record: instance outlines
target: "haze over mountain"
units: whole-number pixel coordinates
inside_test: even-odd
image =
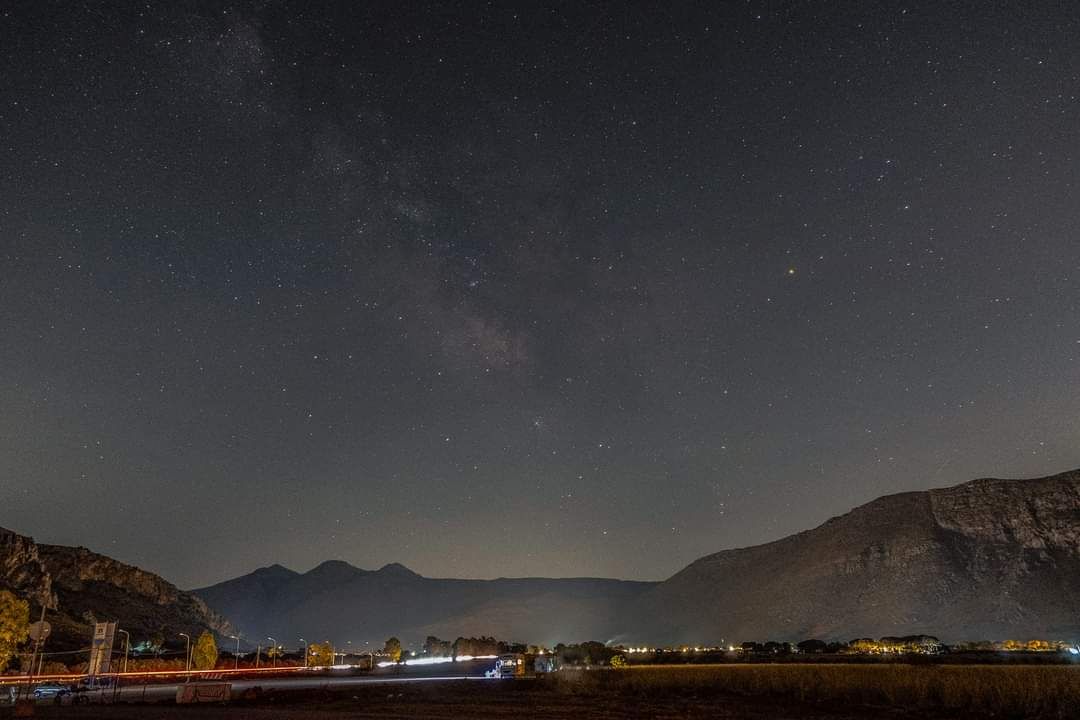
[[[724,551],[704,557],[644,594],[625,627],[635,638],[655,642],[708,642],[815,637],[846,640],[856,637],[930,633],[947,640],[1031,638],[1078,639],[1080,628],[1080,470],[1034,480],[980,479],[949,488],[884,496],[812,529],[768,544]]]
[[[459,636],[492,636],[502,639],[552,645],[589,638],[613,639],[619,622],[619,608],[630,604],[655,583],[589,578],[503,578],[492,580],[440,579],[423,577],[396,563],[372,571],[360,569],[341,561],[328,561],[302,574],[275,564],[241,577],[193,592],[218,611],[235,620],[236,627],[253,641],[269,636],[292,646],[300,635],[311,640],[329,639],[341,647],[351,643],[354,649],[379,646],[392,634],[409,643],[420,643],[428,634],[451,640]]]
[[[146,639],[158,631],[168,640],[175,640],[179,632],[191,634],[209,629],[221,635],[232,632],[226,620],[208,609],[201,599],[179,589],[157,575],[117,561],[84,548],[35,543],[31,538],[0,527],[0,589],[6,589],[31,602],[32,619],[36,620],[42,606],[47,608],[46,618],[54,630],[48,641],[51,651],[89,646],[93,621],[118,620],[121,628],[130,632],[133,644]]]

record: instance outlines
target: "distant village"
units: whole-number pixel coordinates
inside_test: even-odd
[[[859,638],[846,642],[828,642],[816,639],[810,639],[795,643],[770,641],[764,642],[747,641],[736,645],[706,647],[698,646],[684,646],[659,648],[619,646],[621,650],[631,656],[654,655],[703,655],[751,658],[773,656],[808,655],[900,656],[915,655],[940,655],[948,653],[1059,653],[1069,655],[1080,655],[1080,647],[1075,643],[1058,640],[1031,639],[1033,640],[976,641],[947,644],[930,635],[913,635],[909,636],[887,636],[879,638]]]

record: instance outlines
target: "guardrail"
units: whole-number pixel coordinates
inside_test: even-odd
[[[93,677],[100,679],[108,679],[147,678],[151,677],[172,678],[183,676],[199,677],[212,676],[217,679],[227,676],[253,674],[257,675],[279,673],[306,672],[316,672],[328,670],[333,668],[318,666],[301,666],[297,665],[259,668],[228,668],[208,670],[160,670],[138,671],[99,674]],[[0,676],[0,686],[13,685],[24,685],[30,682],[34,684],[50,682],[75,682],[90,678],[89,674],[70,673],[66,674],[20,675],[8,675]],[[347,667],[363,669],[368,667],[364,664]]]

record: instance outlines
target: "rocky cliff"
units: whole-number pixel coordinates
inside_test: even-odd
[[[0,586],[30,600],[35,609],[34,617],[43,604],[48,610],[47,617],[55,630],[49,642],[52,649],[81,647],[88,644],[92,621],[114,620],[131,633],[133,643],[158,632],[170,636],[183,632],[191,633],[209,629],[223,635],[231,631],[226,621],[208,608],[199,597],[180,590],[157,575],[93,552],[85,548],[37,544],[31,538],[0,528]]]
[[[702,558],[645,594],[625,623],[628,633],[647,641],[704,643],[817,637],[835,639],[928,633],[947,639],[1080,638],[1080,490],[1080,470],[1037,480],[981,479],[950,488],[882,497],[811,530],[766,545],[725,551]]]
[[[52,588],[52,578],[45,569],[40,557],[39,548],[31,539],[0,527],[0,588],[5,588],[15,591],[21,596],[30,600],[39,607],[55,608],[57,600]]]

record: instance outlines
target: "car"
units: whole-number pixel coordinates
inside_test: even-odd
[[[32,694],[34,699],[53,698],[57,698],[71,693],[71,688],[65,684],[49,682],[37,685],[33,690]]]
[[[108,676],[95,676],[93,677],[88,677],[79,682],[75,689],[78,691],[86,691],[112,688],[115,683],[116,678]]]

